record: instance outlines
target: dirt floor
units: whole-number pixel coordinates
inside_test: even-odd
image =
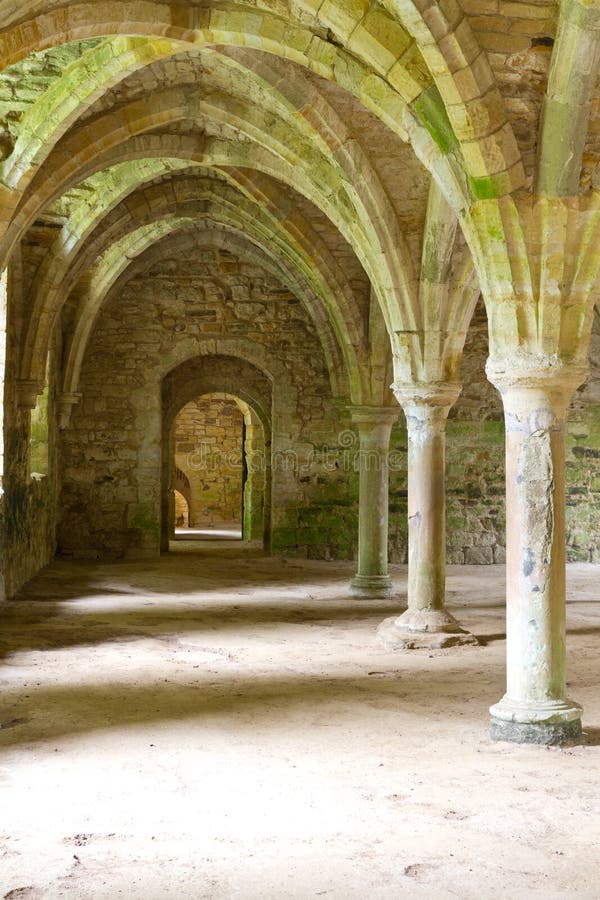
[[[0,729],[0,898],[241,898],[245,900],[322,897],[343,900],[390,898],[600,898],[600,567],[576,565],[569,570],[569,693],[585,706],[586,745],[564,750],[489,743],[487,707],[504,693],[503,568],[457,566],[449,571],[449,605],[464,624],[481,638],[481,647],[388,654],[374,640],[375,625],[404,606],[407,571],[395,567],[399,595],[392,601],[368,602],[349,599],[347,588],[353,565],[263,558],[238,546],[178,542],[171,555],[142,565],[55,563],[0,613],[1,684]]]

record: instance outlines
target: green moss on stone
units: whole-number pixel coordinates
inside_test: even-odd
[[[147,504],[141,504],[135,508],[130,518],[130,527],[139,531],[142,535],[146,535],[158,538],[160,531],[160,526],[152,509]]]
[[[458,149],[459,144],[447,115],[443,100],[436,86],[432,85],[417,98],[412,105],[417,116],[444,154],[447,154]]]
[[[499,194],[498,187],[494,178],[486,176],[482,177],[477,177],[469,176],[469,182],[474,198],[482,200],[496,198]]]

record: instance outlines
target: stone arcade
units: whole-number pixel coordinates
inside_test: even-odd
[[[566,682],[566,575],[569,562],[598,618],[600,532],[600,0],[128,0],[0,0],[0,297],[4,389],[1,504],[2,646],[9,670],[0,712],[0,738],[10,750],[55,735],[53,724],[29,735],[28,652],[102,644],[102,636],[61,638],[63,607],[83,603],[93,632],[112,590],[121,598],[123,617],[148,571],[167,597],[184,583],[197,609],[261,574],[272,593],[309,589],[307,615],[281,606],[275,621],[305,623],[327,608],[331,645],[360,620],[364,672],[435,679],[444,667],[480,684],[480,705],[472,726],[486,752],[524,760],[519,744],[582,745],[582,698]],[[502,608],[490,629],[478,616],[506,569],[505,693],[484,686],[503,637]],[[284,890],[273,881],[201,896],[303,897],[318,893],[319,883]],[[365,873],[359,884],[327,883],[335,897],[399,896],[400,882],[378,894]],[[12,894],[30,881],[6,883],[7,896],[63,896],[49,875],[47,893]],[[200,896],[184,879],[177,894],[156,887],[156,896]],[[73,896],[115,896],[113,883],[104,892],[83,886]],[[459,715],[468,687],[447,707],[448,720]],[[591,696],[600,690],[598,665],[589,671]],[[593,610],[580,633],[594,641]],[[118,644],[107,672],[118,681]],[[280,651],[296,660],[288,632]],[[223,618],[235,629],[235,599]],[[446,592],[446,564],[452,565],[453,591]],[[118,727],[109,714],[100,728]]]

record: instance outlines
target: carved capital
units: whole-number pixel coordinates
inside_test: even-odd
[[[374,425],[394,424],[398,417],[399,411],[395,406],[387,407],[360,405],[348,406],[353,423],[357,424]]]
[[[16,380],[16,386],[17,402],[19,407],[23,409],[35,409],[38,396],[43,392],[45,384],[43,380]]]
[[[58,425],[61,430],[67,428],[69,424],[73,407],[81,400],[81,393],[62,393],[57,400]]]
[[[407,406],[418,405],[434,407],[445,407],[449,409],[453,406],[461,392],[463,386],[457,382],[394,382],[391,387],[398,401],[405,410]]]
[[[456,401],[462,389],[462,384],[455,382],[438,382],[404,383],[395,382],[392,386],[395,396],[405,412],[409,434],[414,434],[421,429],[443,431],[450,410]]]
[[[357,427],[359,435],[361,450],[371,450],[387,452],[392,426],[398,420],[399,411],[397,407],[351,406],[349,408],[353,422]]]
[[[486,373],[490,381],[500,391],[506,412],[521,408],[525,411],[535,408],[550,408],[558,415],[564,415],[574,393],[586,379],[589,371],[587,364],[566,364],[556,356],[545,356],[541,354],[521,354],[517,351],[511,359],[488,359],[486,366]]]

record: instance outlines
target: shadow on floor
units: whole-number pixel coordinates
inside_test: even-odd
[[[306,600],[296,603],[290,600],[279,603],[230,603],[218,605],[200,600],[193,606],[165,606],[149,600],[146,607],[127,611],[92,609],[81,611],[68,609],[68,601],[25,603],[13,603],[4,608],[0,636],[0,659],[21,651],[58,649],[64,647],[97,645],[115,640],[123,641],[144,638],[158,640],[176,637],[178,633],[206,633],[212,636],[217,632],[232,631],[240,633],[241,641],[245,631],[254,628],[287,625],[313,627],[341,626],[346,623],[372,620],[373,631],[381,619],[401,611],[397,603],[381,601],[367,603],[319,600],[309,604]]]
[[[480,726],[482,705],[465,701],[473,675],[471,670],[446,665],[423,672],[391,668],[353,677],[346,674],[324,676],[314,673],[236,676],[225,678],[207,670],[199,674],[190,664],[185,681],[173,679],[138,686],[120,682],[107,682],[82,686],[28,687],[26,694],[4,694],[0,719],[8,726],[0,729],[0,748],[105,729],[135,726],[151,722],[162,723],[177,720],[194,720],[194,727],[213,726],[213,720],[223,716],[237,729],[275,726],[287,721],[302,728],[333,727],[353,716],[357,704],[374,716],[384,713],[406,717],[406,729],[414,729],[414,718],[425,715],[429,721],[439,717],[441,728],[450,708],[461,708],[461,724]],[[490,695],[500,694],[502,685],[502,673],[499,667]]]
[[[502,641],[506,640],[506,632],[499,632],[501,633],[482,635],[478,635],[478,640],[482,646],[488,646],[488,645],[498,641]]]
[[[215,593],[226,593],[235,588],[258,590],[276,590],[279,585],[288,585],[300,591],[304,584],[337,585],[339,593],[346,592],[356,567],[355,563],[331,563],[271,557],[245,543],[239,553],[225,543],[223,554],[213,547],[195,542],[182,542],[175,551],[164,554],[159,558],[144,560],[91,561],[59,559],[43,570],[21,590],[15,599],[32,598],[38,595],[47,598],[52,591],[73,596],[79,593],[87,595],[96,588],[100,593],[114,592],[116,581],[119,591],[137,593],[144,591],[150,594]],[[404,571],[398,574],[400,588],[405,584],[406,576]]]
[[[584,737],[584,743],[589,746],[600,746],[600,727],[588,727],[584,725],[583,731]]]

